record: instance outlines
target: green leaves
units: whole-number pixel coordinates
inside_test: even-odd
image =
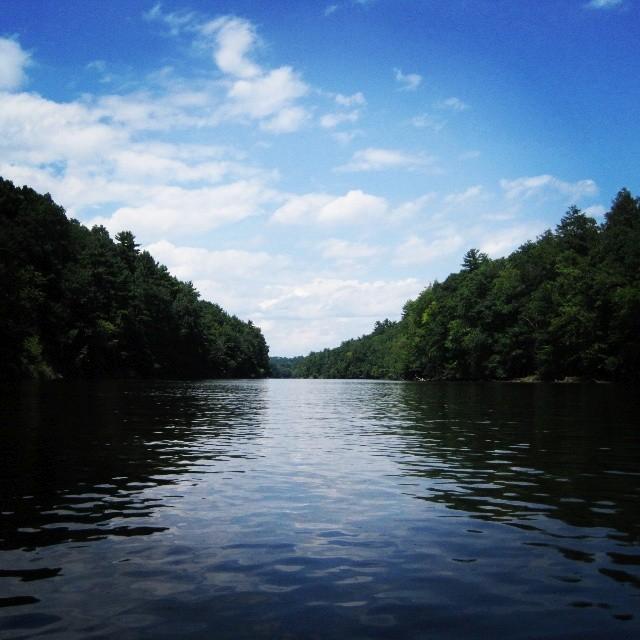
[[[213,377],[264,376],[268,370],[268,350],[260,329],[227,314],[215,305],[203,302],[191,284],[178,281],[147,252],[140,252],[132,232],[122,231],[113,241],[104,227],[97,226],[89,230],[65,216],[64,211],[47,196],[41,196],[27,188],[18,189],[0,178],[0,277],[2,281],[0,313],[0,354],[3,364],[0,374],[8,378],[70,376],[128,376]]]
[[[569,209],[553,232],[547,231],[536,240],[527,242],[507,258],[492,260],[476,249],[470,249],[463,258],[461,271],[425,289],[417,298],[405,304],[401,321],[388,331],[378,322],[372,334],[305,358],[293,369],[298,375],[328,377],[400,377],[408,379],[509,379],[533,376],[545,379],[572,377],[607,379],[640,378],[640,201],[623,189],[614,200],[603,226],[574,207]]]

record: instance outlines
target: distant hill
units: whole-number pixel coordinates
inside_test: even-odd
[[[493,260],[474,248],[467,252],[460,271],[426,288],[416,299],[406,302],[400,322],[377,322],[373,333],[344,342],[336,348],[313,353],[294,364],[292,374],[301,377],[475,380],[533,378],[553,381],[568,378],[637,381],[640,377],[640,200],[624,189],[617,194],[601,225],[572,206],[553,231],[548,231],[505,258]]]
[[[266,376],[269,368],[268,348],[260,329],[229,314],[215,304],[201,300],[191,283],[176,279],[146,251],[140,251],[131,232],[123,231],[112,240],[104,227],[98,226],[88,229],[77,221],[68,219],[63,209],[47,195],[41,195],[27,187],[18,188],[9,181],[0,178],[0,375],[5,379],[65,376],[244,377]]]
[[[294,369],[304,358],[303,356],[291,357],[283,357],[273,356],[269,358],[270,370],[270,377],[277,378],[290,378],[294,377]]]

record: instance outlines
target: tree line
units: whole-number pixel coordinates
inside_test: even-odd
[[[527,242],[506,258],[493,259],[474,248],[465,253],[461,271],[427,287],[416,299],[406,302],[399,322],[378,321],[370,334],[344,342],[336,348],[313,353],[292,364],[292,374],[299,377],[473,380],[536,378],[549,381],[570,378],[613,380],[638,380],[640,376],[640,200],[624,189],[619,191],[601,225],[574,206],[570,208],[553,231],[548,230],[535,240]]]
[[[227,313],[218,305],[202,300],[192,284],[175,278],[146,251],[141,251],[131,231],[124,231],[111,238],[103,226],[86,227],[67,216],[48,194],[42,195],[27,187],[18,188],[0,177],[0,377],[7,379],[94,376],[193,377],[260,377],[268,374],[268,348],[259,328]]]

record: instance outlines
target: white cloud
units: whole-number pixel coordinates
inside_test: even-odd
[[[262,69],[248,58],[249,53],[255,46],[257,42],[257,36],[254,26],[247,20],[229,16],[225,16],[206,23],[200,27],[201,33],[206,36],[213,36],[215,40],[214,60],[221,71],[227,74],[240,78],[251,78],[261,75]]]
[[[334,128],[344,123],[355,123],[359,118],[359,112],[355,110],[348,112],[339,112],[326,114],[320,118],[320,123],[323,128]]]
[[[393,211],[394,217],[401,219],[412,217],[424,211],[426,205],[433,203],[436,197],[436,193],[427,193],[416,199],[403,203]]]
[[[396,249],[394,263],[400,265],[413,265],[431,262],[439,258],[447,256],[460,249],[464,244],[464,238],[452,228],[441,230],[434,239],[427,241],[415,235],[411,237]]]
[[[282,130],[272,124],[279,120],[278,116],[282,110],[290,115],[284,117],[299,126],[307,117],[301,117],[302,109],[297,107],[294,112],[297,116],[292,120],[290,116],[293,102],[308,93],[309,88],[291,67],[285,66],[273,70],[263,75],[249,79],[240,79],[233,82],[229,88],[227,95],[229,101],[221,110],[219,114],[223,119],[228,117],[235,118],[247,117],[251,119],[269,119],[273,131]]]
[[[532,240],[545,229],[542,223],[531,222],[533,223],[521,224],[503,229],[497,230],[486,235],[476,243],[481,251],[494,258],[500,257],[506,255],[514,250],[528,240]]]
[[[226,16],[203,24],[199,31],[206,36],[213,36],[215,41],[214,59],[219,69],[225,74],[231,77],[227,92],[227,103],[216,112],[219,119],[240,119],[259,120],[262,129],[272,133],[289,133],[297,130],[309,119],[309,115],[304,108],[294,103],[309,92],[309,87],[290,66],[283,66],[267,71],[249,59],[249,55],[258,42],[255,27],[248,20]]]
[[[338,142],[344,145],[352,142],[355,138],[363,135],[362,131],[358,130],[353,130],[351,131],[342,131],[332,132],[331,136]]]
[[[335,101],[338,105],[346,107],[360,106],[364,106],[366,104],[366,100],[364,96],[360,91],[355,94],[348,96],[341,94],[335,94]]]
[[[179,34],[183,31],[193,29],[198,19],[197,15],[193,12],[185,10],[164,13],[162,9],[161,3],[156,3],[150,10],[143,14],[144,19],[151,21],[161,21],[168,27],[171,34],[175,36]]]
[[[444,204],[450,206],[458,206],[466,204],[473,201],[477,201],[483,198],[487,195],[483,185],[475,185],[462,192],[448,194],[443,200]]]
[[[365,193],[360,190],[351,190],[344,196],[335,199],[325,205],[318,213],[318,221],[325,223],[351,223],[379,217],[387,212],[388,206],[385,199]]]
[[[303,108],[296,106],[289,106],[282,109],[269,119],[261,122],[260,127],[262,130],[273,133],[290,133],[298,130],[309,120],[310,116],[308,112]]]
[[[263,68],[251,58],[260,42],[255,25],[249,21],[235,16],[223,16],[203,23],[196,14],[189,12],[163,13],[159,4],[145,15],[151,19],[158,19],[168,24],[173,34],[190,32],[203,50],[212,50],[213,61],[224,76],[222,84],[226,89],[226,98],[216,107],[220,101],[209,86],[207,91],[191,92],[192,97],[204,100],[200,107],[208,106],[201,121],[189,123],[198,126],[210,126],[230,120],[249,123],[257,119],[262,130],[276,134],[297,131],[311,116],[297,101],[309,93],[310,88],[293,68],[285,65],[274,69]],[[179,95],[189,94],[189,89],[183,88]]]
[[[522,177],[511,180],[503,179],[499,182],[507,199],[528,199],[536,197],[562,196],[566,202],[573,202],[585,197],[596,195],[598,191],[597,186],[593,180],[587,179],[571,183],[563,181],[553,176],[547,174],[538,176]]]
[[[318,211],[322,209],[325,205],[332,201],[333,197],[327,194],[313,193],[303,195],[290,197],[287,202],[275,211],[271,218],[272,221],[285,224],[307,223],[315,221]]]
[[[422,81],[422,76],[415,73],[404,74],[400,68],[394,68],[394,76],[396,81],[400,86],[400,91],[414,91],[419,87]]]
[[[401,168],[408,169],[413,169],[420,168],[433,163],[434,159],[428,156],[411,154],[399,150],[376,148],[368,148],[354,153],[352,158],[349,163],[336,168],[337,171],[348,172],[376,171]]]
[[[26,81],[26,75],[25,70],[31,62],[31,57],[29,53],[23,50],[19,43],[15,39],[0,37],[0,90],[15,90],[21,87]]]
[[[464,111],[470,109],[470,106],[458,98],[456,97],[449,97],[438,104],[437,106],[442,109],[447,109],[452,111],[459,112]]]
[[[382,216],[388,212],[388,204],[385,199],[365,193],[360,190],[352,190],[343,196],[337,197],[326,194],[312,193],[299,196],[292,196],[285,204],[275,211],[271,219],[275,222],[286,224],[309,223],[331,224],[336,223],[355,223]]]
[[[159,95],[143,91],[122,95],[106,95],[96,99],[94,105],[86,104],[92,107],[95,115],[101,122],[120,125],[132,131],[159,131],[211,126],[211,107],[218,99],[208,91],[180,91]]]
[[[251,252],[243,250],[230,249],[226,250],[209,250],[202,248],[186,246],[178,246],[166,240],[162,240],[144,247],[160,262],[166,265],[171,273],[180,279],[217,281],[239,280],[255,278],[255,274],[267,270],[273,273],[289,265],[290,261],[286,256],[274,255],[264,252]]]
[[[354,279],[316,278],[309,281],[290,285],[273,287],[273,296],[262,301],[259,306],[264,311],[268,311],[271,316],[280,316],[300,318],[336,318],[355,317],[375,319],[399,315],[402,306],[408,298],[416,294],[419,289],[416,279],[363,281]]]
[[[94,218],[90,223],[104,225],[112,234],[126,228],[145,238],[160,237],[167,233],[183,235],[208,231],[222,225],[239,221],[262,212],[265,206],[278,198],[278,193],[268,188],[259,180],[250,181],[245,180],[214,187],[187,189],[175,186],[159,186],[146,189],[144,201],[118,208],[111,216]]]
[[[604,206],[599,204],[595,204],[584,209],[584,214],[588,216],[596,218],[600,218],[604,216],[607,210]]]
[[[372,246],[364,243],[352,242],[340,239],[332,238],[320,244],[321,254],[323,258],[330,259],[340,262],[349,263],[359,260],[373,257],[381,253],[381,248]]]
[[[57,103],[33,94],[21,93],[17,94],[0,94],[0,147],[6,160],[40,164],[52,162],[74,160],[78,161],[93,160],[129,139],[127,134],[118,128],[109,126],[100,122],[100,115],[81,103]]]
[[[624,0],[591,0],[584,6],[591,9],[612,9],[621,6]]]
[[[410,121],[413,126],[417,128],[433,130],[435,133],[441,131],[446,125],[446,120],[432,115],[427,113],[423,113],[413,117]]]

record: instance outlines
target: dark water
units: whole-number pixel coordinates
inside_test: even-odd
[[[640,638],[640,407],[632,392],[609,386],[448,384],[273,380],[183,383],[118,382],[29,386],[1,398],[0,415],[0,638],[324,638]]]

